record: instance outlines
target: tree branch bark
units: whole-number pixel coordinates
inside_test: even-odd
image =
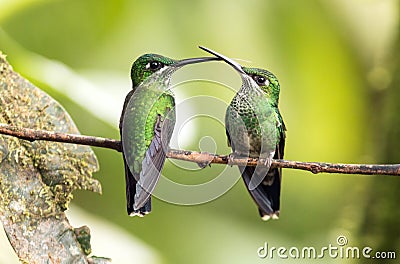
[[[400,176],[400,164],[347,164],[335,163],[307,162],[283,160],[273,160],[272,167],[286,168],[310,171],[315,174],[320,173],[360,174],[365,175],[383,175]],[[0,134],[8,135],[29,141],[42,140],[86,145],[111,149],[121,152],[121,142],[118,140],[106,138],[90,136],[62,133],[24,128],[20,128],[3,124],[0,124]],[[239,165],[256,166],[258,162],[257,158],[237,158],[230,159],[228,155],[221,155],[204,152],[170,149],[166,156],[169,158],[204,164],[220,164]]]
[[[58,142],[46,142],[40,141],[30,142],[12,137],[0,135],[0,221],[15,252],[21,262],[30,264],[57,263],[63,264],[70,263],[90,264],[110,263],[109,259],[90,256],[90,235],[88,227],[74,228],[69,222],[65,212],[72,197],[72,191],[80,189],[101,193],[101,184],[91,176],[98,168],[97,158],[88,146],[62,144]],[[38,130],[48,130],[66,133],[79,134],[78,129],[68,114],[59,103],[16,73],[0,51],[0,123],[5,123],[17,127],[27,127]],[[20,134],[19,138],[24,138],[24,134]],[[28,134],[33,131],[22,131]]]

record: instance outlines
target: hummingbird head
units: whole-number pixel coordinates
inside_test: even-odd
[[[251,68],[243,67],[235,61],[225,56],[203,46],[199,46],[199,48],[205,50],[205,51],[214,55],[227,63],[240,73],[242,75],[246,75],[252,78],[255,82],[260,88],[271,100],[273,104],[277,106],[279,100],[280,86],[278,80],[275,75],[268,71],[263,69],[257,68]]]
[[[242,67],[242,70],[255,81],[262,91],[266,93],[266,94],[271,100],[273,104],[277,106],[279,101],[280,86],[277,77],[272,73],[264,69],[256,68],[252,68]]]
[[[185,65],[215,60],[220,60],[220,58],[214,57],[206,57],[192,58],[180,60],[175,60],[161,55],[155,54],[144,54],[137,59],[133,64],[131,70],[131,76],[133,87],[136,87],[154,73],[159,71],[164,70],[168,67],[172,70],[171,74],[176,70]]]
[[[149,77],[154,73],[166,67],[176,63],[176,61],[167,57],[162,56],[157,54],[144,54],[137,59],[133,64],[131,70],[131,76],[133,87],[137,86]]]

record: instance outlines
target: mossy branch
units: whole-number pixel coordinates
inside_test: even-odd
[[[65,213],[72,198],[72,192],[77,189],[82,189],[101,193],[101,184],[92,177],[92,173],[98,170],[98,162],[92,150],[86,146],[39,141],[31,142],[8,136],[0,135],[0,220],[10,242],[21,263],[94,263],[110,263],[109,259],[88,256],[91,252],[90,243],[90,233],[87,227],[75,228],[71,226]],[[5,123],[17,127],[27,127],[38,130],[49,130],[75,134],[80,133],[68,114],[55,100],[16,73],[8,63],[0,50],[0,123]]]
[[[400,176],[400,164],[347,164],[333,163],[311,162],[307,162],[283,160],[273,160],[272,165],[274,167],[286,168],[310,171],[315,174],[320,173],[360,174],[365,175],[383,175]],[[99,137],[69,134],[23,128],[19,128],[3,124],[0,124],[0,134],[8,135],[31,141],[40,140],[53,141],[65,143],[79,144],[105,148],[112,149],[121,152],[121,142],[118,140]],[[234,158],[230,159],[228,155],[221,155],[204,152],[170,149],[166,156],[169,158],[204,164],[220,164],[239,165],[256,166],[258,162],[258,158]]]

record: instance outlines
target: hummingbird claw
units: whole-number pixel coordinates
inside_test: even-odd
[[[235,166],[235,159],[241,158],[242,157],[238,154],[234,152],[232,153],[231,153],[228,155],[227,164],[232,167],[234,164]]]
[[[207,167],[207,164],[205,163],[197,163],[198,167],[201,169],[203,169]]]
[[[202,169],[207,168],[205,167],[209,166],[211,167],[211,163],[214,158],[213,154],[211,154],[207,152],[201,152],[200,155],[199,159],[200,159],[204,161],[196,162],[198,166]]]
[[[211,161],[207,162],[199,162],[196,164],[200,167],[199,168],[203,169],[207,167],[207,166],[211,167]]]

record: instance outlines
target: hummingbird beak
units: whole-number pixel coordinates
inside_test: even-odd
[[[214,51],[203,46],[199,46],[199,48],[205,51],[214,55],[221,60],[223,60],[230,65],[236,70],[240,73],[242,74],[246,74],[243,70],[242,66],[240,64],[233,60],[225,56]]]
[[[183,67],[181,66],[192,64],[205,62],[210,61],[221,60],[220,58],[214,57],[200,57],[196,58],[190,58],[177,61],[177,62],[170,66],[177,67]]]

